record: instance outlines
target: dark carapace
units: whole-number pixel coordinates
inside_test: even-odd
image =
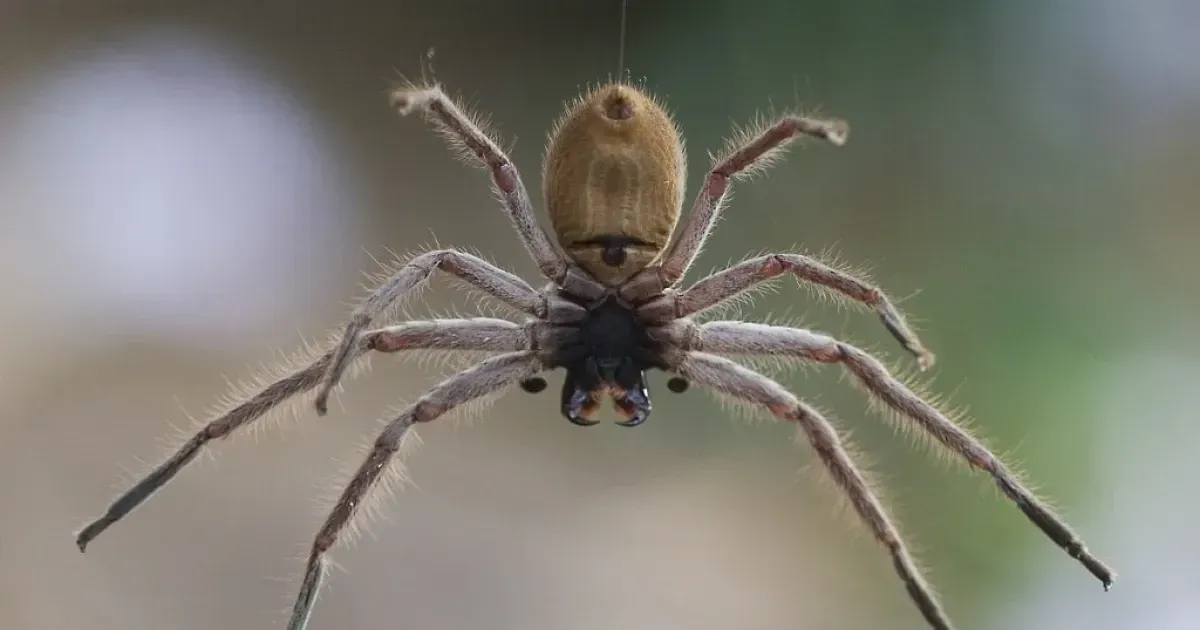
[[[566,341],[552,360],[552,366],[565,368],[566,372],[561,395],[561,412],[571,422],[580,426],[592,426],[599,422],[595,418],[603,398],[610,397],[618,414],[625,419],[618,425],[630,427],[637,426],[646,420],[651,410],[650,395],[645,383],[645,371],[651,368],[666,369],[661,347],[649,338],[643,325],[637,321],[631,309],[610,296],[589,311],[587,318],[581,322],[573,336]],[[546,389],[546,382],[538,377],[522,382],[522,388],[532,394]],[[678,392],[686,390],[686,381],[674,377],[668,384],[670,390]]]

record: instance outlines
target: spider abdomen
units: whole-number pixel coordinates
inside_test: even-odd
[[[686,164],[681,136],[669,114],[653,99],[628,84],[604,85],[580,97],[565,113],[553,130],[545,161],[544,190],[547,208],[557,239],[570,258],[598,280],[615,287],[656,260],[667,245],[681,211]]]

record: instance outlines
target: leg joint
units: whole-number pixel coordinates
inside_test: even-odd
[[[865,284],[863,288],[863,302],[873,307],[877,307],[884,301],[884,297],[882,291],[873,285]]]
[[[219,439],[225,437],[232,429],[234,425],[231,420],[228,414],[209,424],[200,432],[203,437],[202,443],[215,439]]]
[[[836,340],[834,343],[829,344],[813,349],[812,356],[818,361],[825,363],[839,363],[847,360],[847,354],[845,350],[845,343]]]
[[[485,159],[492,170],[493,178],[500,190],[505,194],[511,194],[516,190],[518,183],[518,176],[516,171],[512,164],[499,155],[489,155],[485,156],[480,156]]]
[[[706,180],[704,192],[708,197],[715,199],[722,197],[727,192],[731,174],[721,167],[710,172]]]
[[[323,554],[333,547],[336,542],[336,534],[331,531],[327,531],[323,529],[316,537],[313,544],[313,550],[314,554]]]
[[[776,254],[766,257],[758,271],[758,276],[763,279],[775,278],[789,270],[791,266],[783,256]]]
[[[437,418],[446,412],[448,406],[429,399],[421,399],[413,406],[412,417],[414,423],[423,423],[431,421]]]
[[[365,336],[365,342],[366,350],[388,353],[395,352],[404,349],[404,344],[400,343],[398,335],[388,334],[384,331],[374,331]]]
[[[642,323],[651,325],[660,324],[665,324],[680,317],[679,301],[673,291],[668,291],[637,307],[636,312],[637,317]]]

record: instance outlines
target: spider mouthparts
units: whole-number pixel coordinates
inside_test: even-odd
[[[648,391],[640,383],[636,387],[624,390],[613,390],[613,397],[614,407],[618,413],[628,420],[616,423],[620,426],[629,427],[635,427],[643,423],[649,416],[651,409]]]
[[[573,424],[577,426],[586,427],[593,426],[599,424],[599,421],[593,420],[586,420],[580,417],[576,416],[568,416],[568,420]]]
[[[562,413],[572,423],[579,426],[592,426],[600,422],[594,418],[598,411],[601,399],[606,396],[611,398],[615,410],[625,421],[616,422],[619,426],[634,427],[641,425],[649,417],[651,409],[650,396],[639,371],[634,379],[623,379],[629,386],[622,385],[603,377],[599,380],[585,379],[583,383],[569,375],[564,384],[562,399]]]
[[[564,416],[573,424],[580,426],[592,426],[599,424],[599,420],[592,420],[598,408],[598,402],[592,393],[581,388],[573,386],[568,378],[564,388],[562,411]]]

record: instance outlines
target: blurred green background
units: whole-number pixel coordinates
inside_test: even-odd
[[[534,281],[535,270],[490,194],[485,175],[459,164],[421,120],[400,118],[387,107],[386,89],[432,63],[434,76],[491,117],[536,192],[543,140],[564,99],[617,71],[620,2],[264,2],[8,1],[0,6],[0,287],[0,396],[0,628],[282,628],[307,548],[329,503],[391,406],[416,396],[451,368],[377,357],[373,372],[352,382],[326,419],[300,408],[300,423],[216,446],[217,462],[202,462],[79,555],[71,536],[174,442],[166,441],[260,365],[338,326],[379,258],[437,243],[469,247]],[[708,271],[751,251],[828,250],[871,273],[905,308],[940,361],[928,380],[1041,490],[1121,576],[1108,594],[979,477],[945,465],[880,421],[835,367],[780,376],[796,393],[830,411],[877,475],[893,511],[960,628],[1190,629],[1200,627],[1200,549],[1194,533],[1200,363],[1200,212],[1200,4],[1177,2],[633,2],[629,3],[626,65],[672,108],[687,135],[693,188],[731,127],[770,106],[815,108],[851,122],[851,141],[843,150],[805,144],[763,177],[736,185],[735,199],[695,271]],[[653,374],[656,412],[640,430],[571,427],[557,412],[555,374],[548,395],[510,394],[475,422],[431,425],[407,465],[414,482],[361,541],[341,549],[312,623],[314,628],[924,628],[882,552],[843,509],[789,426],[739,420],[697,390],[677,397]],[[740,312],[745,319],[795,319],[884,353],[906,372],[911,366],[871,314],[819,304],[788,281]],[[471,303],[437,280],[411,313],[469,311]]]

